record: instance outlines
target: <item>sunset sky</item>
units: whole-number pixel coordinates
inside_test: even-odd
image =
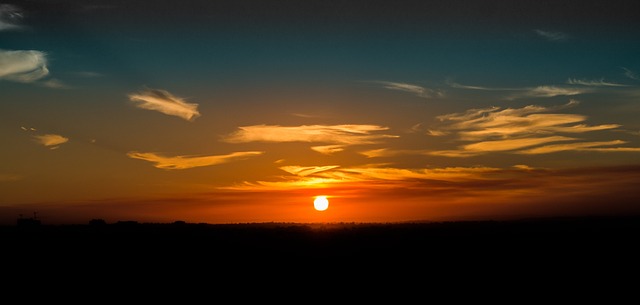
[[[14,224],[20,214],[30,218],[35,211],[44,224],[86,223],[97,218],[108,221],[238,223],[257,222],[379,222],[517,218],[555,216],[640,214],[640,6],[637,1],[486,1],[452,0],[444,1],[220,0],[141,1],[0,0],[0,224]],[[316,212],[312,200],[321,194],[329,197],[329,209]]]

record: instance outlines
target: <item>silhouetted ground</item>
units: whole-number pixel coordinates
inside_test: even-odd
[[[640,265],[640,217],[617,217],[613,218],[566,218],[505,221],[374,224],[305,224],[271,223],[216,225],[177,222],[168,224],[140,223],[129,221],[107,224],[99,222],[83,225],[0,226],[4,270],[23,271],[22,275],[70,273],[87,280],[109,275],[125,281],[172,279],[200,274],[206,278],[225,276],[256,280],[256,276],[268,284],[274,277],[285,276],[304,280],[319,276],[332,278],[336,281],[404,278],[409,275],[424,280],[439,277],[447,281],[487,280],[534,279],[543,278],[545,283],[568,280],[597,281],[617,279],[624,274],[635,277]]]

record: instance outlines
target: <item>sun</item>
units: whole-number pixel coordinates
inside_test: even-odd
[[[329,202],[327,198],[327,196],[316,196],[314,200],[314,208],[318,211],[323,211],[327,209],[329,204]]]

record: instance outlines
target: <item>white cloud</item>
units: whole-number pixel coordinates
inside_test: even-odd
[[[154,110],[165,114],[180,117],[190,122],[201,115],[197,110],[198,104],[188,103],[182,99],[173,95],[167,91],[158,89],[146,89],[138,93],[127,95],[132,102],[138,103],[135,105],[139,108],[150,110]]]
[[[33,50],[0,50],[0,79],[8,80],[27,83],[34,82],[48,75],[49,71],[47,67],[47,63],[46,54],[42,52]]]

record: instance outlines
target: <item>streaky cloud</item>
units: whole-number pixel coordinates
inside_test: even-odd
[[[157,111],[167,115],[176,116],[184,119],[188,121],[192,121],[196,118],[200,116],[200,114],[197,109],[199,104],[185,102],[182,98],[177,97],[165,90],[147,88],[138,93],[129,94],[128,96],[131,101],[135,103],[138,108]]]
[[[464,150],[469,151],[486,152],[507,151],[512,150],[516,150],[521,148],[539,145],[545,143],[563,141],[576,140],[573,138],[561,136],[552,136],[548,137],[535,138],[535,137],[516,139],[500,140],[490,141],[486,141],[470,144],[463,146]]]
[[[321,116],[311,114],[299,113],[292,113],[290,114],[297,117],[306,118],[318,118]]]
[[[445,96],[444,92],[440,90],[432,89],[413,84],[396,82],[384,81],[372,81],[372,82],[380,84],[386,89],[400,91],[409,93],[425,98],[441,98]]]
[[[427,135],[432,136],[444,136],[449,134],[448,132],[439,130],[429,129],[426,132]]]
[[[277,143],[290,142],[298,142],[327,143],[332,144],[327,146],[315,146],[315,150],[324,153],[339,151],[343,145],[375,144],[385,138],[396,138],[399,136],[384,134],[374,134],[374,132],[385,131],[389,128],[376,125],[362,125],[346,124],[344,125],[311,125],[291,126],[269,125],[256,125],[239,127],[239,130],[222,137],[222,141],[230,143],[263,142],[273,142]]]
[[[280,169],[294,175],[301,176],[303,177],[325,171],[333,169],[340,167],[339,165],[331,165],[329,166],[284,166],[280,167]]]
[[[42,145],[51,149],[57,149],[60,145],[65,143],[69,141],[69,139],[63,136],[56,134],[45,134],[43,135],[34,135],[33,137],[36,142]]]
[[[531,97],[548,98],[558,96],[569,96],[578,95],[591,92],[592,90],[584,88],[572,88],[544,85],[546,86],[540,86],[524,90],[522,93],[513,95],[507,98],[512,99],[527,97]]]
[[[50,79],[41,83],[44,87],[56,89],[70,89],[71,87],[63,82],[57,79]]]
[[[470,109],[463,113],[455,113],[437,116],[436,119],[443,121],[466,121],[477,118],[481,116],[486,113],[490,113],[500,109],[500,107],[494,106],[489,108],[475,109]]]
[[[583,150],[595,143],[602,145],[609,143],[618,144],[617,142],[594,142],[582,141],[575,143],[552,145],[547,144],[551,142],[570,141],[578,140],[573,137],[568,137],[560,134],[581,134],[594,131],[609,130],[615,130],[622,125],[616,124],[604,124],[592,126],[581,123],[587,120],[585,115],[557,113],[544,113],[549,111],[564,109],[578,105],[579,101],[571,99],[568,103],[552,107],[530,105],[519,108],[510,108],[502,109],[498,107],[471,109],[465,112],[442,115],[436,118],[445,124],[439,128],[441,130],[454,133],[460,141],[473,142],[459,146],[458,149],[430,151],[405,151],[401,153],[427,154],[436,156],[455,157],[470,157],[492,152],[501,152],[508,151],[513,153],[532,154],[547,153],[565,150]],[[371,157],[377,157],[401,152],[399,151],[369,151],[364,154]],[[542,146],[537,148],[532,146]]]
[[[257,151],[237,152],[224,155],[200,156],[188,156],[184,155],[176,156],[164,156],[160,154],[151,152],[137,152],[133,151],[127,153],[127,156],[131,158],[143,160],[154,163],[154,167],[162,169],[177,170],[216,165],[263,154],[264,152]]]
[[[517,153],[524,154],[542,154],[573,150],[592,151],[612,152],[623,151],[640,151],[640,148],[607,148],[603,150],[599,148],[594,148],[592,147],[617,145],[627,143],[626,141],[618,140],[614,140],[612,141],[584,142],[549,145],[534,148],[520,151]]]
[[[564,33],[560,32],[556,32],[546,31],[538,29],[535,29],[534,32],[540,36],[550,41],[563,41],[567,39],[569,37]]]
[[[401,187],[405,184],[412,184],[418,181],[436,181],[459,182],[480,179],[485,179],[484,175],[503,172],[499,169],[490,167],[449,167],[428,169],[424,168],[410,169],[390,167],[380,164],[367,165],[350,167],[326,166],[293,166],[281,168],[294,176],[282,177],[283,181],[268,181],[246,182],[239,185],[225,187],[221,189],[249,190],[274,190],[278,189],[287,190],[294,188],[318,188],[343,185],[365,184],[367,188],[394,188]]]
[[[578,149],[584,151],[605,152],[640,152],[640,147],[623,147],[603,148],[598,148],[588,147],[590,148],[586,148]]]
[[[418,149],[398,149],[380,148],[382,149],[377,149],[362,151],[358,153],[365,156],[368,158],[391,157],[402,155],[432,155],[433,151],[424,149],[416,150]]]
[[[329,155],[335,153],[340,152],[344,150],[344,146],[342,145],[326,145],[322,146],[312,146],[311,149],[320,153]]]
[[[629,78],[635,80],[640,80],[640,76],[639,76],[633,71],[624,67],[621,68],[624,70],[624,75]]]
[[[485,153],[486,152],[479,151],[456,149],[458,150],[439,150],[417,149],[394,149],[383,148],[381,149],[377,149],[358,152],[368,158],[373,158],[392,157],[404,155],[419,155],[438,156],[459,158],[477,156]]]
[[[511,100],[521,98],[548,98],[558,96],[572,96],[592,92],[592,89],[585,88],[563,87],[549,85],[545,85],[533,87],[513,88],[496,88],[479,86],[463,85],[456,83],[448,83],[451,87],[455,88],[472,90],[493,91],[512,91],[514,93],[505,97],[507,100]],[[604,82],[599,85],[601,86],[624,86],[624,85]],[[593,83],[588,86],[595,86],[599,83]],[[576,82],[581,82],[577,80],[572,80]],[[586,80],[585,83],[580,85],[586,85]]]
[[[590,86],[601,87],[627,87],[628,85],[616,83],[608,82],[604,81],[604,79],[594,80],[590,80],[578,79],[570,78],[567,80],[567,84],[576,85]]]
[[[20,7],[10,4],[0,4],[0,31],[15,30],[21,29],[22,27],[20,23],[24,16],[24,13]]]
[[[622,125],[616,124],[605,124],[594,126],[589,126],[585,124],[579,124],[568,126],[563,125],[581,122],[585,120],[587,116],[571,114],[532,114],[525,117],[520,117],[508,118],[504,120],[476,124],[480,129],[477,130],[463,131],[458,132],[462,139],[467,140],[472,140],[481,139],[489,137],[502,137],[515,135],[530,134],[532,130],[542,133],[555,133],[559,132],[568,133],[581,133],[600,130],[616,129]]]
[[[457,149],[459,150],[438,150],[429,152],[429,155],[436,156],[455,158],[464,158],[476,156],[483,154],[483,152],[475,151],[468,151]]]
[[[31,83],[43,78],[49,74],[46,55],[44,52],[33,50],[4,50],[0,49],[0,79],[26,83]]]
[[[462,84],[454,82],[448,82],[449,86],[453,88],[464,89],[474,90],[489,91],[516,91],[521,90],[523,89],[517,88],[498,88],[481,86],[467,85]]]
[[[401,153],[398,152],[400,151],[395,150],[391,150],[386,148],[382,148],[380,149],[368,150],[360,152],[359,153],[369,158],[384,157],[388,157],[395,156]]]

